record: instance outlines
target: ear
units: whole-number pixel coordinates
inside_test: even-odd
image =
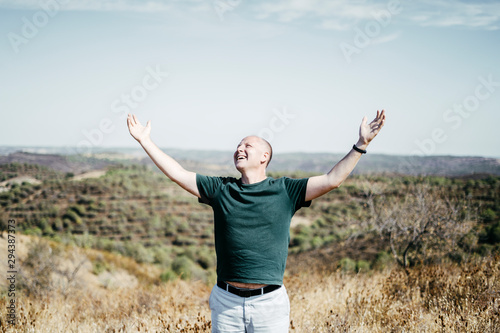
[[[262,158],[261,159],[261,164],[266,164],[269,159],[269,157],[270,153],[266,151],[267,152],[264,152],[262,156],[264,157]]]

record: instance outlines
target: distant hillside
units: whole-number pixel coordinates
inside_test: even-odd
[[[93,157],[71,156],[67,156],[55,154],[44,154],[24,152],[17,151],[4,156],[0,156],[0,164],[7,164],[14,163],[23,164],[38,165],[46,167],[56,171],[76,174],[104,168],[108,166],[117,163],[106,159]]]
[[[360,161],[353,174],[391,173],[413,175],[423,175],[458,176],[487,174],[500,175],[500,159],[480,157],[452,156],[403,156],[372,154],[367,154]],[[76,174],[104,168],[110,165],[138,163],[151,165],[152,161],[141,149],[125,148],[101,149],[91,156],[71,155],[67,148],[30,148],[0,147],[0,164],[15,163],[39,164],[60,172],[70,172]],[[231,151],[206,151],[171,149],[166,147],[165,151],[187,168],[199,173],[220,175],[235,174]],[[270,171],[317,173],[327,172],[337,162],[341,160],[344,154],[314,153],[286,153],[275,155],[269,167]]]
[[[500,160],[491,158],[477,157],[433,156],[401,156],[372,154],[368,154],[361,159],[353,173],[355,174],[384,173],[392,173],[412,175],[424,175],[457,176],[477,174],[487,174],[500,175]],[[299,170],[310,172],[327,172],[336,162],[341,160],[345,156],[340,154],[300,153],[277,155],[270,166],[270,170],[288,171]]]

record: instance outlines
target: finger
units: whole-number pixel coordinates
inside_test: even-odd
[[[383,122],[385,118],[385,111],[383,110],[381,111],[377,111],[377,116],[375,120],[374,121],[378,123]]]
[[[131,114],[129,116],[131,125],[133,126],[137,124],[137,118],[136,120],[135,115]]]
[[[372,130],[378,132],[384,126],[385,122],[385,118],[383,115],[377,122],[373,124]]]
[[[365,126],[367,123],[367,118],[365,115],[362,120],[361,126]]]
[[[385,110],[382,110],[380,117],[381,119],[380,123],[381,121],[381,125],[382,127],[385,122],[386,117],[385,112]]]
[[[146,126],[147,127],[149,127],[150,129],[151,125],[151,120],[148,120]]]
[[[133,118],[136,124],[140,124],[139,121],[138,121],[136,116],[135,115],[134,113]]]
[[[132,119],[130,114],[128,114],[127,121],[128,128],[129,127],[133,127]]]

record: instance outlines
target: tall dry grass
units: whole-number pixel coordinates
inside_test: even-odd
[[[498,332],[500,325],[500,257],[483,259],[463,265],[448,264],[412,268],[408,274],[398,268],[381,272],[371,272],[363,274],[347,274],[340,272],[305,271],[285,278],[291,302],[291,332]],[[18,322],[16,326],[8,326],[5,321],[7,300],[5,296],[0,299],[1,332],[210,332],[210,315],[208,300],[211,287],[199,282],[177,280],[159,285],[140,284],[134,288],[126,287],[113,289],[95,288],[90,289],[80,288],[64,295],[56,293],[41,297],[18,296]]]
[[[176,281],[162,286],[143,286],[136,288],[123,288],[112,290],[79,290],[66,297],[59,295],[53,295],[49,297],[33,299],[21,297],[17,300],[19,304],[17,309],[18,321],[16,326],[6,327],[4,319],[6,315],[2,308],[2,332],[142,332],[202,332],[209,331],[210,325],[210,315],[206,302],[210,289],[204,284],[194,282]],[[3,298],[0,305],[5,308],[7,304]]]
[[[407,275],[400,267],[384,272],[359,275],[344,275],[339,272],[332,274],[323,274],[317,273],[295,277],[288,281],[292,306],[292,315],[293,325],[298,332],[498,332],[500,328],[500,257],[482,260],[478,262],[460,266],[449,264],[411,269]]]

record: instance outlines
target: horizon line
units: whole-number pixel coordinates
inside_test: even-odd
[[[78,147],[74,146],[61,146],[53,145],[49,146],[43,145],[0,145],[0,155],[6,155],[17,152],[42,154],[49,154],[51,153],[46,153],[23,151],[23,149],[30,150],[42,149],[53,150],[69,150],[74,152],[69,154],[65,151],[65,155],[75,155],[90,156],[103,153],[121,153],[117,151],[113,152],[112,150],[130,150],[143,151],[141,147],[121,146],[103,146],[90,148],[91,152],[82,153],[78,151]],[[404,154],[392,153],[374,152],[368,154],[371,155],[401,157],[418,157],[422,158],[437,157],[470,158],[500,159],[500,155],[496,156],[472,155],[458,155],[450,154],[446,155],[442,154]],[[285,151],[281,152],[275,151],[274,155],[297,154],[316,154],[335,155],[346,155],[349,151],[344,152],[310,151]],[[160,147],[160,149],[165,150],[193,151],[214,152],[227,152],[231,153],[231,150],[211,149],[177,148],[179,147]],[[11,150],[6,153],[2,151],[5,149]],[[22,149],[18,151],[15,149]]]

